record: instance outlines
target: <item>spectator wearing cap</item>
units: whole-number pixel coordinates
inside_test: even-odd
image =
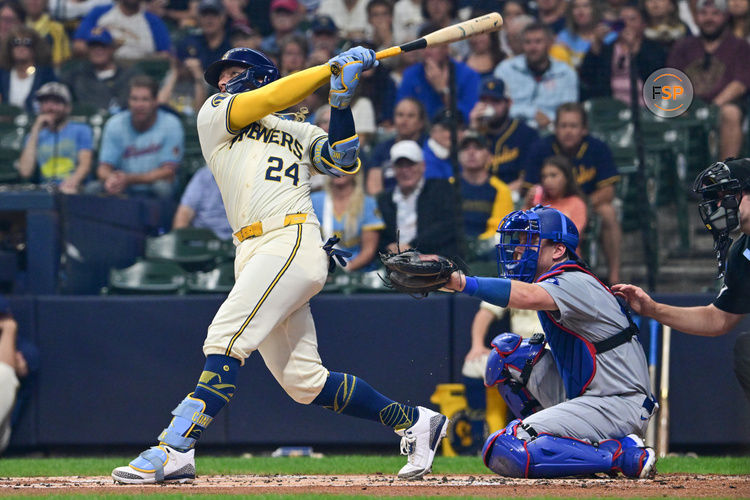
[[[345,39],[360,39],[364,38],[368,28],[367,7],[368,0],[321,0],[320,5],[317,11],[319,15],[325,15],[331,17],[340,31],[340,36]]]
[[[393,30],[393,4],[388,0],[369,0],[366,7],[367,13],[368,24],[365,36],[368,40],[372,41],[376,51],[385,49],[395,45]],[[386,58],[385,62],[390,60]]]
[[[17,423],[22,410],[22,406],[31,396],[28,391],[29,381],[38,369],[39,354],[35,346],[18,335],[18,324],[14,318],[8,300],[0,295],[0,455],[4,452],[10,440],[13,425]]]
[[[52,19],[47,11],[47,2],[44,0],[23,0],[23,4],[26,11],[26,25],[34,30],[47,42],[51,49],[52,62],[55,67],[59,67],[60,65],[71,57],[71,52],[70,41],[63,25],[59,22]]]
[[[134,62],[141,59],[156,58],[168,58],[171,47],[171,43],[167,27],[159,17],[143,8],[142,0],[119,0],[113,4],[94,7],[82,20],[73,37],[74,41],[73,48],[75,54],[86,54],[88,35],[94,27],[102,27],[108,30],[116,43],[115,59]]]
[[[547,128],[551,123],[557,108],[561,103],[578,101],[578,78],[576,72],[567,64],[550,58],[549,51],[553,42],[553,35],[549,28],[540,23],[532,23],[523,30],[523,54],[506,60],[500,63],[494,72],[494,76],[504,81],[512,101],[510,113],[513,118],[524,118],[531,127],[542,129]]]
[[[399,141],[391,148],[390,157],[395,173],[397,184],[395,188],[381,192],[377,197],[378,207],[385,223],[380,240],[381,251],[393,251],[416,248],[425,253],[436,253],[455,258],[462,258],[455,228],[458,212],[454,202],[456,191],[447,179],[424,179],[425,168],[422,149],[416,141]]]
[[[492,155],[486,136],[469,130],[463,137],[459,146],[459,162],[461,166],[461,186],[462,208],[465,236],[470,240],[493,238],[503,217],[513,210],[514,204],[509,187],[503,182],[490,174],[488,168]]]
[[[314,17],[310,25],[309,33],[310,47],[310,60],[311,64],[322,64],[338,53],[341,40],[338,33],[338,29],[331,17],[319,15]]]
[[[638,75],[638,89],[637,93],[641,105],[645,105],[642,96],[643,84],[655,70],[665,67],[666,59],[666,52],[661,44],[644,37],[645,24],[642,11],[635,6],[626,5],[621,8],[620,17],[624,25],[613,44],[594,42],[585,56],[580,68],[580,82],[581,94],[588,98],[599,97],[613,97],[629,104],[631,100],[630,85],[630,65],[631,59],[635,61]]]
[[[744,117],[747,91],[750,86],[750,67],[747,63],[750,46],[747,41],[736,37],[728,26],[728,14],[726,0],[697,0],[695,20],[700,32],[699,36],[689,36],[675,43],[668,57],[667,66],[681,70],[687,75],[693,86],[694,96],[719,107],[719,120],[720,138],[719,157],[724,158],[738,156],[742,147],[742,124]]]
[[[378,143],[373,147],[372,154],[363,161],[366,172],[366,188],[368,193],[375,195],[386,189],[391,191],[396,185],[395,171],[392,167],[390,152],[395,143],[408,140],[415,141],[421,146],[426,143],[428,136],[425,130],[429,123],[424,107],[420,101],[408,96],[397,103],[394,113],[394,124],[395,136]]]
[[[421,101],[431,119],[442,109],[448,107],[450,90],[448,86],[449,65],[453,65],[455,77],[457,107],[464,116],[464,121],[468,120],[469,113],[477,101],[477,93],[480,79],[478,74],[464,63],[450,59],[447,45],[424,48],[424,62],[417,63],[404,70],[402,81],[397,93],[397,102],[406,97],[415,97]],[[420,30],[419,36],[423,36],[436,30],[437,26],[426,26]]]
[[[40,111],[26,138],[24,147],[18,163],[18,169],[21,177],[28,179],[36,176],[39,183],[51,183],[59,186],[60,191],[67,194],[77,194],[91,169],[92,159],[92,130],[89,124],[69,121],[71,109],[71,94],[64,84],[57,82],[49,82],[41,87],[35,95]]]
[[[157,97],[158,84],[146,76],[135,76],[130,83],[128,110],[113,116],[106,122],[102,134],[97,171],[97,180],[86,187],[88,193],[103,193],[111,195],[122,195],[169,200],[173,198],[175,173],[182,159],[184,148],[184,132],[180,120],[172,113],[159,108]]]
[[[484,135],[488,141],[492,155],[488,168],[491,175],[506,183],[511,190],[515,200],[520,199],[520,193],[522,189],[524,170],[524,160],[529,151],[531,146],[539,137],[536,130],[528,126],[522,118],[511,118],[509,112],[512,102],[506,93],[506,88],[503,80],[490,76],[484,78],[481,83],[479,93],[479,100],[470,113],[470,129]]]
[[[227,16],[221,0],[200,0],[198,7],[198,24],[200,33],[186,36],[177,47],[177,59],[186,66],[191,67],[198,66],[191,73],[200,73],[202,78],[202,74],[205,68],[215,61],[221,59],[224,53],[232,48],[229,39],[227,29]]]
[[[280,49],[279,44],[280,40],[287,35],[293,34],[302,34],[299,28],[302,19],[301,8],[297,0],[272,0],[270,4],[270,21],[273,32],[264,38],[261,47],[262,52],[271,55],[277,55]]]
[[[47,45],[33,29],[21,25],[10,31],[8,37],[0,43],[0,97],[3,102],[22,108],[28,113],[33,113],[35,101],[34,94],[45,83],[56,80],[50,61],[49,49]]]
[[[76,65],[70,66],[62,71],[61,80],[68,85],[72,93],[74,103],[85,103],[113,114],[117,113],[127,106],[129,81],[135,75],[135,71],[116,62],[114,58],[115,46],[112,36],[105,28],[95,27],[87,36],[87,43],[86,60]]]

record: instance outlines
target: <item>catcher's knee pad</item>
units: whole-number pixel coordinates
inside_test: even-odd
[[[162,443],[166,444],[178,450],[183,451],[192,448],[203,430],[212,422],[213,418],[209,414],[204,413],[206,406],[205,402],[199,399],[194,398],[191,393],[172,412],[173,418],[169,426],[163,430],[158,439]]]
[[[513,333],[504,333],[495,337],[491,343],[492,347],[485,370],[485,386],[491,386],[496,385],[499,392],[512,412],[519,417],[524,418],[543,408],[531,392],[526,387],[533,368],[540,359],[548,353],[545,347],[546,343],[542,334],[536,334],[529,339],[523,339],[520,335]]]
[[[645,477],[644,472],[650,472],[656,459],[652,450],[631,446],[624,448],[620,440],[612,439],[604,441],[597,446],[575,439],[544,434],[528,439],[521,439],[518,435],[520,421],[513,421],[508,427],[492,435],[485,444],[483,455],[485,465],[498,474],[510,477],[551,478],[592,474],[601,472],[620,471],[629,477]]]

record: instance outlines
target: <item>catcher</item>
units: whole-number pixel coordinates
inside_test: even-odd
[[[523,340],[517,334],[507,333],[495,338],[485,374],[485,382],[488,386],[497,384],[509,407],[520,417],[490,436],[484,444],[483,457],[485,465],[498,474],[511,477],[546,478],[620,471],[632,478],[647,478],[655,472],[656,453],[650,448],[645,448],[641,438],[658,406],[650,393],[646,358],[628,311],[575,253],[580,235],[573,222],[555,208],[537,206],[529,210],[511,212],[499,225],[498,266],[504,276],[497,278],[465,276],[446,259],[435,256],[408,255],[408,266],[401,266],[405,258],[398,255],[384,257],[391,284],[394,288],[411,293],[424,293],[441,288],[465,293],[499,306],[537,310],[546,338],[539,335]],[[425,281],[425,289],[419,289],[413,282]]]

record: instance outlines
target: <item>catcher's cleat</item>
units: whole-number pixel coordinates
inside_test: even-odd
[[[150,448],[142,453],[127,466],[115,468],[111,475],[116,483],[129,484],[151,484],[167,482],[186,483],[191,483],[195,479],[194,448],[182,453],[166,445],[161,445]]]
[[[401,445],[401,454],[408,456],[408,462],[398,473],[399,479],[419,479],[431,471],[433,460],[441,439],[445,437],[448,425],[448,420],[446,416],[423,407],[418,406],[419,416],[416,422],[410,427],[404,430],[395,432],[402,436]]]

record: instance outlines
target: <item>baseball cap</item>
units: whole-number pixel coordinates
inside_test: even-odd
[[[465,133],[459,144],[459,149],[461,150],[465,148],[470,144],[475,144],[479,147],[483,149],[488,149],[489,145],[487,139],[484,135],[472,130]]]
[[[291,12],[297,12],[299,8],[299,4],[297,0],[273,0],[270,4],[270,11],[279,10],[285,10]]]
[[[38,100],[48,97],[55,97],[62,100],[67,104],[70,104],[72,99],[70,92],[64,84],[57,82],[48,82],[40,87],[35,94],[35,98]]]
[[[314,18],[311,23],[310,28],[311,32],[316,33],[336,33],[338,30],[336,25],[331,17],[323,15],[319,15]]]
[[[395,163],[399,160],[404,158],[416,163],[423,161],[423,156],[422,149],[416,141],[409,140],[405,140],[396,143],[391,147],[390,154],[391,162]]]
[[[728,8],[726,0],[698,0],[696,6],[696,10],[700,10],[704,8],[704,7],[708,7],[712,6],[722,12],[727,12]]]
[[[109,31],[102,27],[97,26],[92,28],[88,35],[87,40],[86,40],[88,44],[99,44],[108,46],[113,44],[114,40]]]
[[[198,8],[198,12],[212,12],[220,14],[224,12],[224,6],[222,0],[200,0]]]
[[[457,126],[462,127],[465,123],[464,116],[462,112],[458,110],[454,115],[449,108],[443,108],[434,115],[432,122],[433,125],[437,124],[441,125],[445,127],[450,127],[454,122]]]
[[[491,76],[483,78],[480,84],[479,97],[480,99],[486,97],[497,99],[505,99],[508,97],[505,93],[505,85],[503,80]]]

